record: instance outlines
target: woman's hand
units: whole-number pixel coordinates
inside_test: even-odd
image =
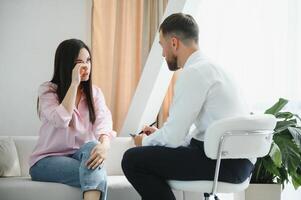
[[[110,140],[108,136],[102,133],[99,139],[100,143],[97,144],[92,150],[90,154],[90,158],[89,159],[86,163],[86,165],[88,168],[89,169],[94,169],[101,165],[106,158],[108,149],[110,148]]]
[[[83,74],[87,71],[88,67],[86,64],[82,63],[77,63],[73,69],[72,72],[72,84],[79,86],[78,85],[80,84]]]
[[[106,158],[107,154],[108,146],[102,143],[99,143],[93,148],[90,154],[90,158],[89,159],[86,163],[87,168],[90,169],[94,169],[96,168],[103,163],[103,162]]]

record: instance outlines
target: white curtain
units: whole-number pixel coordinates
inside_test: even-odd
[[[199,14],[195,16],[200,28],[200,48],[207,56],[227,70],[237,82],[253,112],[260,112],[264,110],[275,102],[281,97],[291,100],[290,107],[296,112],[300,112],[301,108],[301,0],[202,0]]]

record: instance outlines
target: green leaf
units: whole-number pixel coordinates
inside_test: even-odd
[[[277,175],[275,176],[280,176],[280,173],[277,167],[274,163],[270,157],[266,157],[268,158],[266,159],[261,160],[263,161],[263,165],[267,171],[271,173]]]
[[[296,171],[299,176],[301,177],[301,164]]]
[[[284,168],[283,164],[281,168],[279,168],[280,175],[279,178],[280,181],[279,181],[282,185],[284,182],[288,182],[289,178],[288,180],[288,173],[285,167]]]
[[[281,132],[285,130],[289,127],[294,127],[298,124],[297,123],[296,119],[291,119],[293,120],[283,121],[278,121],[275,128],[275,132],[277,133]]]
[[[301,130],[298,126],[298,128],[294,127],[288,127],[288,129],[292,136],[294,140],[294,141],[297,145],[300,150],[301,150]]]
[[[299,186],[300,188],[301,184],[301,175],[296,173],[295,173],[291,175],[292,179],[292,182],[294,186],[295,189],[297,190]]]
[[[277,144],[275,143],[273,143],[271,149],[271,150],[269,154],[272,160],[277,167],[280,168],[282,163],[282,159],[281,152]]]
[[[270,160],[270,157],[268,156],[266,156],[262,158],[258,158],[253,171],[251,179],[251,183],[274,183],[274,179],[275,175],[267,170],[265,166],[263,166],[263,160],[267,160],[266,159]]]
[[[294,173],[301,164],[301,158],[299,149],[289,136],[285,135],[279,135],[275,137],[274,136],[274,141],[278,146],[280,149],[282,156],[282,163],[287,170],[289,174]]]
[[[288,100],[281,98],[280,98],[276,104],[275,104],[270,108],[265,111],[265,114],[270,114],[274,115],[280,111],[288,102]]]
[[[301,119],[299,115],[295,114],[294,115],[301,123]]]
[[[295,115],[290,112],[279,112],[275,114],[276,119],[277,118],[284,119],[289,119],[295,116]]]

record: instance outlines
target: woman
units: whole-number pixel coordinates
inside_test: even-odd
[[[111,114],[105,103],[104,97],[100,89],[92,85],[91,77],[92,71],[90,50],[82,41],[75,39],[70,39],[62,42],[58,47],[55,54],[54,73],[52,80],[44,83],[39,87],[38,108],[39,117],[42,123],[39,133],[39,139],[29,161],[32,180],[37,181],[56,182],[82,188],[84,200],[91,199],[106,199],[107,184],[106,181],[106,174],[103,163],[106,158],[106,153],[110,146],[110,139],[116,135],[112,128],[112,121]]]

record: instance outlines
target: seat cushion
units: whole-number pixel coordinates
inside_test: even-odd
[[[208,193],[212,192],[213,182],[214,181],[185,181],[172,180],[168,181],[168,183],[173,189],[186,191],[193,192],[199,192]],[[250,179],[248,179],[242,183],[238,184],[235,184],[223,182],[218,182],[217,189],[217,193],[232,193],[239,192],[244,190],[248,187]]]
[[[58,183],[44,182],[32,181],[30,177],[14,177],[10,178],[0,178],[0,188],[1,200],[14,200],[18,199],[27,200],[39,199],[48,200],[54,200],[52,199],[61,200],[71,199],[76,200],[82,200],[82,194],[80,189],[66,185]],[[140,200],[139,196],[138,194],[127,180],[125,176],[108,176],[108,200],[116,200],[120,199],[129,200]]]
[[[39,199],[48,200],[59,199],[63,200],[64,199],[68,199],[81,200],[81,194],[80,189],[69,186],[57,183],[41,182],[31,181],[30,177],[15,177],[11,178],[0,178],[0,189],[1,199],[6,200],[12,200],[16,199],[29,200]]]
[[[135,190],[128,181],[125,176],[109,176],[108,179],[108,186],[109,184],[108,193],[108,200],[141,200],[141,198]],[[183,191],[173,190],[173,192],[177,200],[183,200],[184,198],[183,194],[184,195]]]
[[[119,200],[123,199],[130,200],[139,200],[141,199],[139,195],[136,191],[131,185],[128,181],[125,176],[109,176],[108,179],[108,200]]]
[[[32,200],[36,199],[51,200],[55,199],[58,200],[66,200],[70,199],[75,200],[82,200],[82,194],[80,189],[66,185],[58,183],[44,182],[32,181],[30,177],[11,177],[9,178],[0,178],[0,188],[1,200],[15,200],[19,199],[26,200]],[[128,181],[125,176],[108,176],[108,196],[107,200],[140,200],[141,198],[135,190]],[[183,192],[173,190],[177,200],[183,200]]]

